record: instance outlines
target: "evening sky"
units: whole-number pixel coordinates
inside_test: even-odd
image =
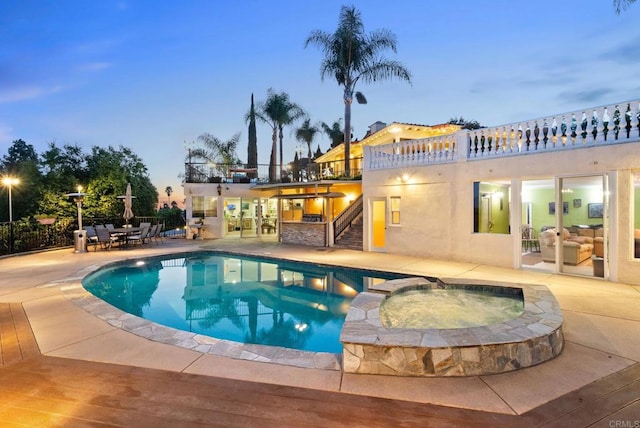
[[[182,196],[179,174],[183,172],[186,149],[205,131],[224,140],[241,132],[238,156],[247,161],[247,125],[244,119],[253,93],[257,102],[265,99],[268,88],[285,92],[308,112],[312,121],[332,123],[343,116],[342,90],[333,80],[320,78],[321,53],[314,47],[304,48],[304,41],[312,30],[335,31],[342,2],[333,0],[213,1],[5,0],[0,3],[0,150],[2,155],[15,139],[22,139],[42,153],[50,142],[79,145],[88,152],[92,146],[128,146],[143,159],[162,199],[165,186],[172,186],[180,203]],[[636,99],[640,92],[640,5],[634,4],[618,16],[610,0],[524,1],[504,0],[488,1],[466,0],[451,2],[417,0],[397,1],[362,0],[351,3],[361,11],[366,30],[389,29],[397,36],[398,53],[386,55],[403,63],[412,72],[412,84],[394,81],[371,85],[358,84],[370,103],[352,107],[354,138],[362,138],[371,123],[393,121],[434,125],[459,116],[490,126]],[[268,164],[272,134],[268,125],[258,124],[259,163]],[[285,133],[285,161],[292,161],[295,150],[301,146],[289,129]],[[331,143],[323,134],[312,145],[326,151]]]

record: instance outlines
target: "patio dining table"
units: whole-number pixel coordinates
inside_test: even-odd
[[[127,246],[127,236],[133,235],[140,232],[141,228],[139,227],[121,227],[119,228],[114,228],[109,231],[111,236],[119,238],[118,239],[119,246]]]

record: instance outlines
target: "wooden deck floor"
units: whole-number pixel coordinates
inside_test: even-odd
[[[640,420],[640,365],[636,365],[564,396],[520,416],[498,414],[409,402],[203,376],[149,369],[41,356],[21,304],[0,304],[0,426],[120,426],[151,427],[178,426],[269,427],[273,426],[310,427],[404,427],[422,426],[445,427],[472,426],[476,427],[583,426],[610,426],[608,420]]]

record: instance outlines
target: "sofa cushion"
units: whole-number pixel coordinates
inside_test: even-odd
[[[581,228],[579,229],[578,230],[578,234],[579,236],[590,237],[595,237],[594,231],[593,229],[585,228]]]
[[[556,234],[554,229],[547,229],[539,234],[539,241],[541,246],[552,246],[554,243],[556,239]]]
[[[589,244],[593,243],[593,238],[586,236],[577,236],[575,237],[570,237],[570,238],[566,240],[569,241],[575,242],[581,244]]]

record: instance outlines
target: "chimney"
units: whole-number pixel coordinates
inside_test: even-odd
[[[369,126],[369,135],[373,134],[381,130],[385,127],[386,127],[386,123],[379,121],[376,122]]]

